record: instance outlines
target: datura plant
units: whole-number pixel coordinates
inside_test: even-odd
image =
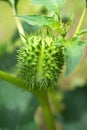
[[[28,91],[29,91],[36,95],[39,101],[43,111],[48,127],[49,130],[56,130],[52,113],[50,107],[47,95],[47,93],[50,90],[54,91],[54,89],[57,85],[57,82],[60,76],[64,63],[66,66],[66,71],[65,76],[69,76],[70,74],[79,62],[82,56],[82,50],[86,42],[81,40],[81,36],[83,36],[87,31],[86,29],[80,31],[82,25],[86,14],[87,8],[87,2],[86,0],[86,5],[83,10],[81,18],[75,32],[74,36],[69,40],[65,39],[69,28],[72,23],[72,17],[68,22],[64,23],[63,22],[60,13],[61,10],[66,1],[67,0],[32,0],[33,5],[34,4],[41,4],[45,6],[49,11],[51,15],[52,16],[46,15],[25,15],[21,16],[17,14],[17,6],[18,0],[4,0],[8,2],[9,2],[13,10],[14,15],[17,25],[21,39],[21,42],[19,46],[18,44],[17,57],[18,62],[17,65],[18,69],[18,73],[16,77],[14,77],[11,75],[4,72],[0,71],[0,78],[9,82]],[[29,35],[25,33],[19,19],[21,19],[30,24],[39,26],[39,30],[35,33]]]

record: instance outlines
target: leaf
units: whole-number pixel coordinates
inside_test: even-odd
[[[45,6],[48,10],[56,12],[57,11],[61,8],[66,1],[67,0],[32,0],[32,3],[37,4],[41,4]]]
[[[70,75],[70,74],[78,64],[79,63],[81,58],[82,58],[82,50],[84,46],[86,43],[78,40],[78,38],[73,38],[71,41],[71,45],[67,46],[67,47],[64,52],[65,52],[66,67],[66,71],[65,75],[66,77]]]
[[[60,22],[55,20],[54,17],[50,17],[43,15],[25,15],[27,16],[23,15],[25,16],[15,16],[23,20],[29,24],[33,25],[42,26],[47,26],[55,30],[61,34],[63,34],[64,30],[63,29],[62,23],[60,23]]]
[[[83,35],[87,33],[87,29],[85,29],[81,31],[76,35]]]
[[[45,25],[50,27],[57,28],[58,27],[59,28],[60,27],[59,23],[56,22],[53,17],[43,16],[45,15],[29,15],[25,16],[16,16],[23,20],[27,22],[28,24],[41,26]]]
[[[15,7],[15,9],[19,0],[2,0],[0,1],[5,1],[9,3],[10,5]]]

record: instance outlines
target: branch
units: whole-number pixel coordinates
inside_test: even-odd
[[[12,75],[2,71],[0,71],[0,79],[1,79],[10,83],[14,85],[20,87],[18,88],[22,88],[28,91],[29,91],[29,88],[25,86],[23,82],[19,79],[17,77],[13,76]]]
[[[81,16],[80,20],[75,33],[74,36],[78,35],[76,34],[79,33],[80,30],[84,21],[85,16],[87,11],[87,8],[84,8],[84,9]]]

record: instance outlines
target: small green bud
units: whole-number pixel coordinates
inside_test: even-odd
[[[43,88],[47,89],[55,86],[61,71],[63,64],[64,66],[64,61],[63,46],[61,44],[57,43],[57,39],[52,36],[48,35],[48,34],[44,37],[40,34],[38,35],[30,36],[26,41],[26,43],[22,43],[19,48],[18,53],[17,59],[18,59],[19,76],[23,81],[26,86],[29,86],[29,89],[39,89]]]

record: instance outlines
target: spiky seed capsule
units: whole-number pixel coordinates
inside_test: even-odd
[[[64,63],[64,59],[63,50],[62,46],[58,43],[57,44],[57,39],[49,35],[46,35],[43,39],[42,35],[38,34],[40,35],[30,36],[26,42],[27,43],[22,43],[18,51],[18,60],[19,76],[23,81],[26,86],[29,86],[29,89],[34,89],[43,88],[47,89],[51,87],[54,87],[57,81],[59,75],[61,71],[61,69]]]

